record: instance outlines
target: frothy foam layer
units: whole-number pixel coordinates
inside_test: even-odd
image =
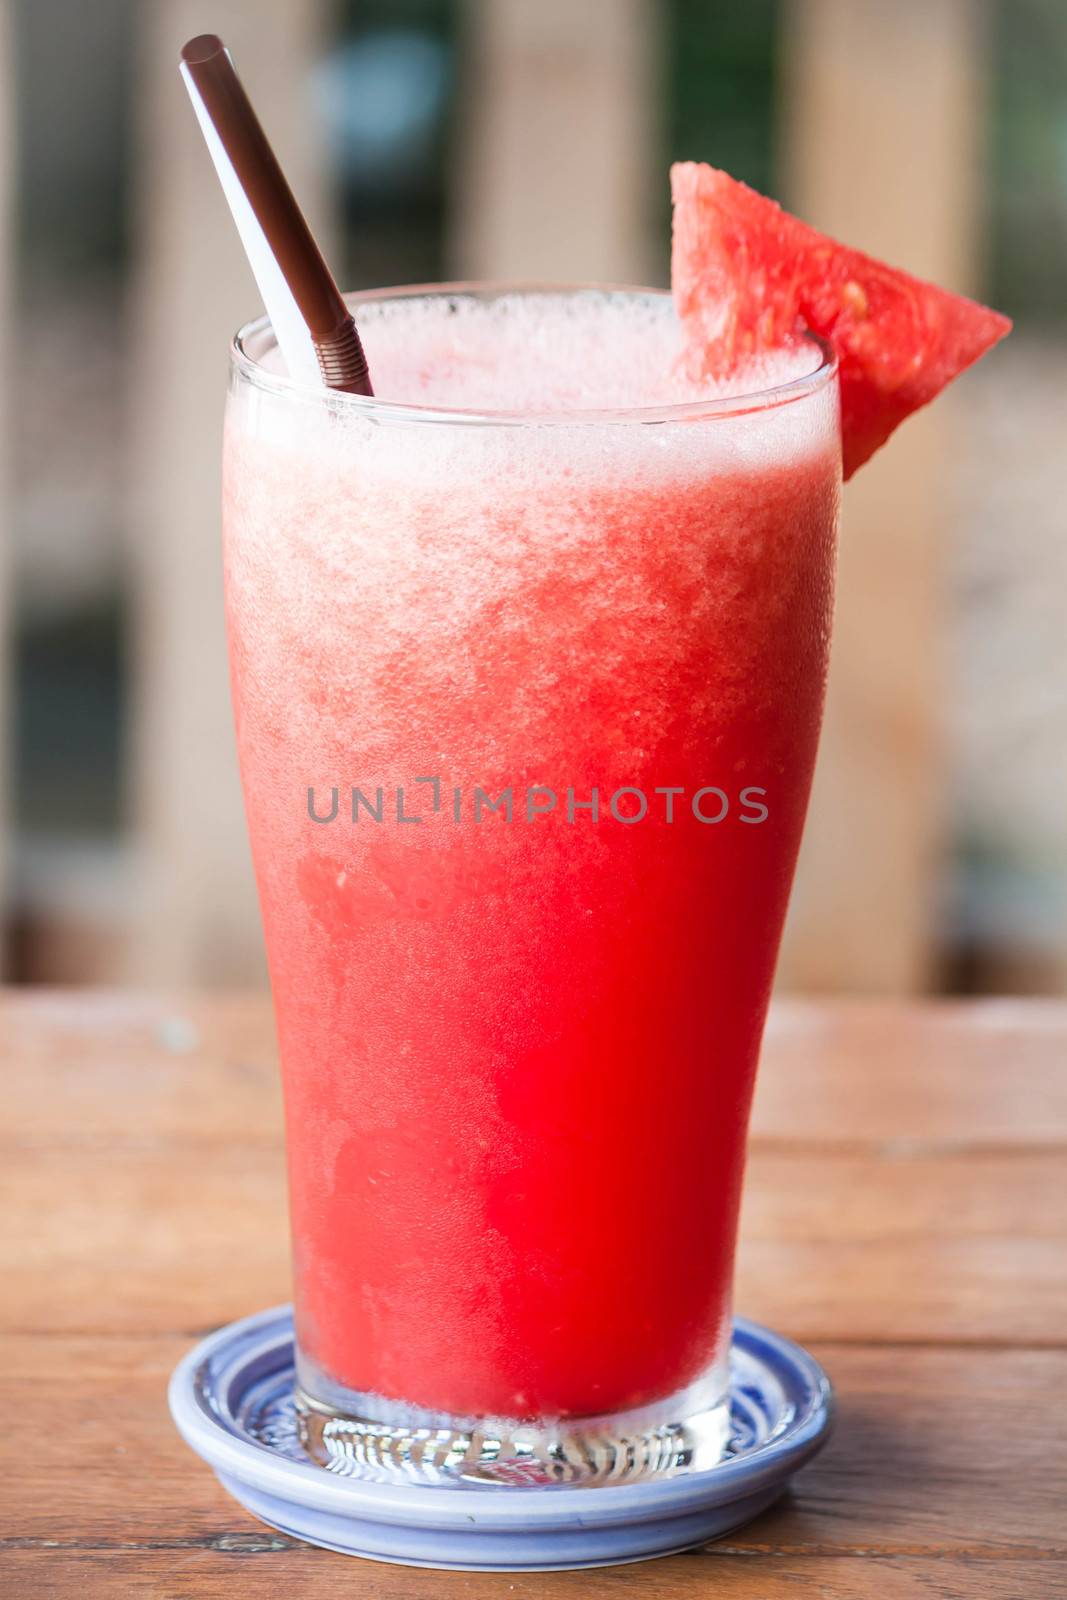
[[[484,300],[461,294],[360,301],[355,309],[377,397],[390,402],[452,409],[550,414],[661,407],[761,393],[810,374],[819,367],[819,351],[808,343],[756,357],[722,380],[693,379],[684,368],[682,331],[669,296],[593,291],[579,294],[511,294]],[[278,351],[271,349],[261,363],[275,374],[285,370]]]
[[[820,351],[808,341],[753,361],[719,384],[688,378],[681,361],[682,337],[670,297],[650,291],[517,292],[484,299],[461,292],[385,296],[355,303],[377,396],[376,403],[289,384],[242,383],[231,394],[227,429],[235,445],[242,436],[289,461],[287,470],[361,499],[371,494],[460,496],[469,514],[480,496],[526,498],[571,477],[586,488],[702,480],[721,473],[760,471],[839,450],[836,386],[829,380],[784,387],[819,370]],[[268,326],[246,335],[244,351],[264,371],[280,374],[283,369]]]

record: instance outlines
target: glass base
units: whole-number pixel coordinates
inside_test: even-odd
[[[730,1438],[730,1410],[726,1368],[709,1373],[683,1393],[640,1410],[536,1424],[495,1419],[457,1419],[343,1391],[329,1384],[330,1401],[313,1397],[299,1380],[295,1394],[300,1441],[311,1458],[335,1474],[426,1484],[454,1482],[521,1487],[551,1486],[598,1487],[654,1480],[712,1468],[724,1457]]]

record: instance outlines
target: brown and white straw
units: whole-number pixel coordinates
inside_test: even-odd
[[[373,394],[366,359],[355,323],[320,252],[236,72],[230,53],[216,35],[192,38],[181,51],[181,71],[291,378],[358,395]]]

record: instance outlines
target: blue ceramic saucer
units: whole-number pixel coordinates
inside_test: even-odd
[[[648,1481],[599,1487],[524,1487],[459,1483],[425,1486],[336,1475],[308,1459],[299,1443],[293,1394],[294,1364],[292,1310],[282,1306],[231,1324],[208,1337],[184,1358],[173,1374],[168,1395],[173,1418],[184,1439],[214,1470],[226,1489],[256,1517],[287,1534],[339,1552],[408,1565],[494,1571],[569,1569],[637,1561],[679,1551],[725,1535],[767,1508],[827,1439],[832,1415],[831,1385],[818,1363],[797,1344],[751,1321],[735,1320],[730,1358],[732,1438],[726,1456],[716,1467]]]

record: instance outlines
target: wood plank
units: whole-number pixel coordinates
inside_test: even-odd
[[[804,1242],[748,1241],[743,1235],[736,1273],[736,1303],[738,1310],[805,1343],[828,1338],[880,1343],[899,1341],[1011,1346],[1024,1341],[1055,1348],[1065,1345],[1065,1294],[1062,1281],[1063,1241],[1015,1241],[1009,1235],[995,1241],[947,1244],[943,1239],[919,1250],[900,1240],[872,1248],[853,1245],[829,1248]],[[837,1202],[847,1209],[848,1193],[841,1193]]]
[[[925,1007],[897,1015],[882,1005],[858,1005],[826,1015],[819,1008],[789,1006],[771,1031],[747,1181],[738,1280],[738,1307],[800,1337],[1060,1343],[1067,1325],[1062,1237],[1067,1228],[1061,1154],[1065,1007]],[[23,1220],[0,1245],[7,1288],[2,1327],[155,1331],[202,1327],[287,1297],[288,1264],[279,1115],[268,1005],[262,998],[180,1002],[42,995],[5,1001],[0,1018],[15,1065],[4,1075],[0,1130],[11,1151],[0,1175],[0,1190]]]
[[[944,633],[947,470],[953,451],[954,399],[951,395],[909,422],[844,491],[838,609],[826,722],[808,827],[783,955],[783,984],[803,992],[909,993],[930,987],[936,940],[936,896],[946,828],[944,740],[938,708],[945,698],[940,643]],[[811,223],[876,255],[965,293],[975,252],[982,136],[985,47],[980,0],[791,0],[783,9],[783,104],[781,152],[787,202]]]
[[[1062,1240],[1067,1232],[1067,1197],[1061,1152],[1007,1151],[992,1154],[844,1152],[754,1150],[749,1168],[738,1271],[737,1307],[803,1339],[888,1339],[1061,1344],[1067,1339],[1067,1274]],[[0,1204],[23,1219],[0,1240],[0,1268],[7,1291],[0,1312],[0,1328],[54,1330],[111,1329],[127,1333],[204,1327],[287,1298],[287,1237],[282,1154],[219,1142],[208,1154],[147,1146],[10,1149],[0,1172]]]
[[[252,993],[207,996],[147,996],[130,992],[41,990],[8,991],[0,997],[0,1029],[5,1059],[0,1081],[0,1141],[68,1147],[72,1144],[263,1145],[277,1149],[281,1138],[281,1115],[274,1033],[269,997]]]
[[[736,1551],[785,1558],[804,1551],[847,1558],[875,1548],[883,1554],[926,1558],[950,1556],[986,1561],[1067,1553],[1060,1511],[1067,1495],[1067,1441],[1059,1419],[1067,1400],[1067,1351],[873,1350],[827,1345],[815,1347],[838,1387],[839,1413],[835,1435],[823,1455],[801,1474],[791,1497],[727,1541]],[[209,1470],[184,1445],[170,1423],[165,1401],[166,1378],[188,1342],[181,1339],[7,1338],[2,1343],[0,1464],[5,1482],[3,1541],[172,1548],[254,1534],[257,1525],[225,1495]],[[47,1392],[62,1427],[42,1427],[23,1397]],[[136,1494],[129,1492],[131,1470],[150,1460],[151,1471],[138,1474]]]
[[[970,1002],[929,1002],[904,1005],[883,1001],[837,1001],[830,1007],[815,1001],[780,1000],[771,1008],[753,1116],[753,1139],[853,1141],[921,1140],[946,1144],[1060,1144],[1067,1138],[1067,1007],[1061,1002],[997,1000]]]
[[[267,1529],[250,1536],[223,1535],[213,1548],[174,1546],[133,1551],[120,1549],[48,1550],[45,1563],[35,1551],[0,1551],[0,1585],[13,1595],[33,1594],[39,1600],[85,1600],[85,1596],[143,1597],[147,1600],[233,1600],[299,1596],[301,1600],[335,1600],[339,1592],[358,1600],[500,1600],[615,1600],[618,1596],[639,1595],[645,1600],[877,1600],[1020,1600],[1023,1596],[1051,1600],[1063,1593],[1064,1567],[1057,1561],[830,1557],[819,1554],[781,1557],[737,1556],[719,1547],[631,1567],[551,1574],[473,1574],[427,1571],[359,1561],[275,1539]]]
[[[5,1283],[0,1329],[148,1332],[205,1328],[289,1298],[288,1230],[281,1151],[267,1160],[259,1151],[218,1146],[208,1159],[161,1153],[151,1147],[99,1150],[91,1148],[11,1150],[0,1169],[0,1210],[20,1220],[0,1242],[0,1277]]]
[[[308,114],[306,80],[326,38],[328,0],[259,0],[251,9],[244,0],[168,0],[167,5],[136,5],[129,12],[140,46],[135,125],[133,349],[130,459],[135,474],[131,544],[132,807],[137,871],[133,925],[122,976],[128,981],[217,985],[262,980],[262,942],[237,774],[222,607],[220,508],[221,431],[230,338],[239,325],[261,313],[261,302],[176,68],[182,42],[209,27],[229,43],[294,188],[320,239],[330,206],[316,119]]]
[[[544,0],[466,0],[460,10],[465,91],[462,95],[450,270],[460,277],[533,282],[663,282],[668,262],[658,223],[665,181],[656,135],[659,8],[647,0]]]
[[[768,1028],[753,1120],[753,1145],[804,1142],[859,1146],[898,1141],[941,1146],[1061,1144],[1067,1139],[1067,1008],[1062,1002],[1004,1001],[917,1004],[903,1008],[886,1001],[822,1004],[790,1000],[776,1002]],[[281,1133],[275,1043],[268,997],[259,995],[175,996],[41,990],[8,992],[0,998],[0,1033],[6,1056],[0,1082],[0,1142],[137,1142],[276,1145]]]

